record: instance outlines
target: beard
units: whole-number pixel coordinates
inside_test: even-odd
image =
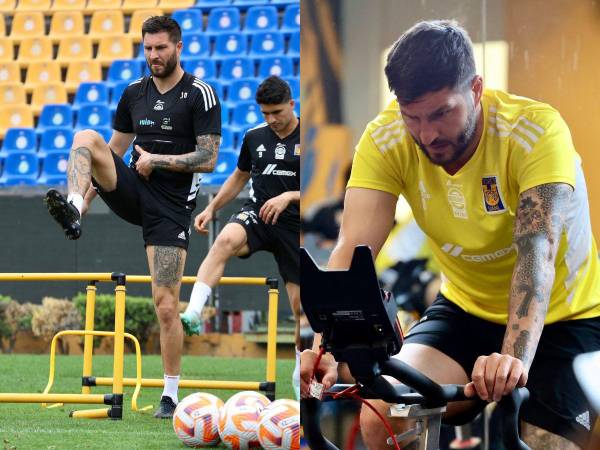
[[[165,62],[164,66],[158,69],[153,68],[151,63],[147,61],[147,64],[153,76],[157,78],[166,78],[172,74],[176,68],[178,63],[176,53],[173,53],[172,57]]]

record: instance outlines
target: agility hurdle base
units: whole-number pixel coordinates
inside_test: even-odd
[[[53,407],[68,403],[109,405],[110,408],[80,410],[71,412],[70,416],[76,418],[100,418],[123,419],[123,386],[135,387],[131,402],[132,411],[145,411],[153,406],[138,407],[137,400],[141,387],[164,387],[164,379],[142,378],[142,357],[139,342],[135,336],[125,332],[126,283],[151,283],[151,276],[117,274],[116,273],[0,273],[0,281],[87,281],[86,295],[85,330],[65,330],[56,334],[51,341],[48,383],[43,393],[0,393],[0,403],[39,403],[46,407]],[[271,400],[275,400],[276,380],[276,356],[277,312],[279,295],[277,278],[245,277],[224,277],[219,280],[219,285],[268,285],[267,348],[265,381],[207,380],[180,379],[179,388],[243,390],[252,390],[261,391]],[[54,394],[50,393],[55,377],[56,346],[58,339],[66,335],[78,335],[84,337],[82,387],[80,394]],[[115,318],[113,331],[98,331],[94,329],[94,319],[97,282],[115,282]],[[93,377],[93,336],[110,336],[114,337],[113,372],[112,377]],[[125,338],[132,340],[135,346],[136,360],[136,378],[125,378],[123,366]],[[92,394],[90,389],[95,386],[112,386],[112,394]],[[196,277],[182,277],[182,283],[195,283]]]

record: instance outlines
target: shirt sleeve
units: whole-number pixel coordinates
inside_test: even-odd
[[[113,123],[113,129],[120,132],[126,133],[130,133],[134,132],[133,124],[129,105],[129,101],[130,89],[126,89],[123,93],[120,99],[116,110],[115,117]]]
[[[204,82],[198,82],[201,83],[195,86],[199,88],[199,93],[196,98],[193,108],[193,118],[194,136],[199,136],[209,134],[216,134],[221,135],[221,107],[220,102],[215,90],[208,84]]]
[[[252,168],[251,156],[249,146],[247,140],[247,135],[244,135],[243,141],[238,159],[237,166],[239,170],[246,172],[251,172]]]

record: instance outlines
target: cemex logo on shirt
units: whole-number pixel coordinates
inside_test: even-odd
[[[266,175],[287,176],[296,176],[296,172],[292,171],[280,170],[276,170],[277,164],[268,164],[266,168],[263,170],[262,175]]]
[[[152,126],[156,123],[154,121],[150,120],[147,118],[143,119],[142,118],[139,122],[139,125],[144,126]]]

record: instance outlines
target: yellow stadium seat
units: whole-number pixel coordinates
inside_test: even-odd
[[[44,12],[49,10],[51,6],[51,0],[18,0],[16,11],[39,11]]]
[[[14,82],[12,83],[0,84],[0,104],[27,104],[26,95],[24,86],[19,82]]]
[[[74,61],[87,61],[93,59],[93,47],[91,38],[87,36],[79,36],[75,37],[69,37],[61,39],[58,47],[57,60],[63,67]]]
[[[181,9],[185,9],[194,6],[195,2],[194,0],[159,0],[158,7],[167,13],[171,13],[176,10]]]
[[[20,82],[21,78],[20,71],[20,67],[17,61],[11,61],[9,62],[0,62],[0,83],[11,83]]]
[[[44,85],[50,83],[62,83],[60,65],[58,61],[48,61],[46,62],[34,62],[29,64],[27,70],[25,81],[26,91],[31,92],[39,85]]]
[[[156,8],[152,9],[143,9],[134,11],[131,17],[129,28],[127,35],[131,38],[134,43],[138,43],[142,41],[141,32],[143,22],[148,18],[152,16],[158,16],[163,15],[163,11],[159,9]]]
[[[33,37],[40,37],[45,35],[45,29],[44,14],[40,11],[35,11],[31,12],[15,12],[13,18],[11,32],[9,36],[14,42],[19,42],[23,39]]]
[[[119,10],[111,10],[107,11],[97,11],[93,13],[90,26],[90,30],[88,34],[94,41],[96,41],[105,36],[117,36],[124,35],[125,33],[123,12]]]
[[[85,10],[86,13],[91,14],[95,11],[104,10],[118,10],[121,8],[122,0],[88,0]]]
[[[19,47],[19,51],[17,61],[23,66],[25,66],[32,62],[43,61],[48,61],[53,59],[53,53],[52,42],[50,38],[43,36],[45,37],[29,38],[23,39]]]
[[[0,0],[0,11],[11,14],[13,14],[16,6],[17,0]]]
[[[44,105],[48,104],[65,103],[69,102],[66,88],[63,83],[49,83],[45,85],[39,85],[34,88],[31,101],[31,108],[35,116],[39,115]]]
[[[101,38],[98,47],[98,52],[96,58],[102,65],[107,66],[116,59],[129,59],[133,58],[133,44],[130,38],[126,36],[116,36],[112,37],[105,37]]]
[[[85,31],[84,26],[84,17],[82,11],[58,11],[53,14],[51,21],[49,36],[55,43],[66,37],[83,35]]]
[[[54,0],[51,7],[51,11],[79,11],[83,12],[86,7],[86,0]]]
[[[20,104],[18,105],[0,105],[0,139],[4,138],[7,129],[13,127],[34,127],[34,118],[30,106],[26,104]]]
[[[126,14],[130,14],[137,10],[142,9],[147,9],[156,8],[159,0],[124,0],[121,8]]]
[[[69,63],[67,70],[65,85],[68,93],[74,93],[81,82],[92,81],[102,81],[102,72],[100,63],[95,60],[89,60],[85,61],[76,61]]]
[[[2,37],[6,36],[6,26],[4,14],[1,11],[0,14],[0,37]]]
[[[0,39],[0,62],[7,62],[14,61],[14,47],[12,41],[8,39]]]

